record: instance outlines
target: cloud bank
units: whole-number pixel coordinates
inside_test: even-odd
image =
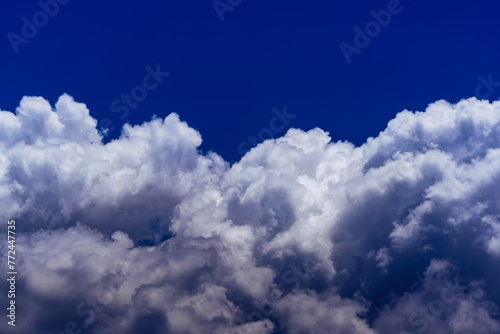
[[[101,133],[85,105],[64,94],[53,107],[41,97],[24,97],[15,113],[0,111],[0,214],[3,220],[16,219],[18,256],[18,319],[15,329],[0,321],[1,333],[126,333],[324,333],[397,334],[420,333],[499,333],[500,215],[500,102],[480,101],[473,98],[452,105],[444,100],[430,104],[424,112],[403,111],[390,121],[385,130],[358,148],[348,142],[332,142],[327,132],[317,128],[306,132],[292,128],[283,137],[261,143],[231,166],[215,153],[200,154],[201,135],[174,114],[135,126],[125,125],[120,138],[103,145]],[[8,305],[7,296],[0,294],[0,305]],[[6,250],[6,239],[0,245]]]

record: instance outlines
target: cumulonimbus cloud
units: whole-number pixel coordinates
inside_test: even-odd
[[[320,333],[401,334],[414,333],[499,333],[500,290],[496,283],[499,275],[500,233],[500,103],[467,99],[454,104],[438,100],[422,112],[401,111],[384,131],[358,148],[347,141],[332,143],[328,133],[318,128],[306,132],[291,128],[285,136],[260,144],[231,166],[215,153],[200,154],[201,135],[174,114],[139,125],[124,127],[121,137],[104,145],[95,120],[84,105],[63,94],[54,107],[40,97],[24,97],[15,113],[0,111],[0,212],[3,220],[16,219],[18,256],[18,319],[15,329],[0,321],[1,332],[38,333],[64,333],[69,328],[91,334],[118,333]],[[0,304],[7,305],[7,298],[1,293]],[[6,239],[0,243],[6,249]]]

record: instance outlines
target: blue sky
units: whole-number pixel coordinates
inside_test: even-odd
[[[287,126],[309,129],[319,126],[330,133],[334,140],[348,140],[358,145],[385,128],[387,122],[402,109],[421,110],[438,98],[454,102],[475,95],[479,75],[500,81],[498,3],[493,1],[400,1],[400,13],[392,15],[391,20],[348,64],[339,46],[342,41],[353,45],[355,25],[364,30],[366,24],[374,19],[369,12],[387,9],[388,1],[328,1],[311,3],[283,1],[272,2],[245,0],[225,13],[221,21],[211,1],[196,2],[170,1],[111,1],[90,3],[73,0],[60,5],[59,12],[40,27],[38,33],[25,44],[19,44],[17,54],[6,35],[11,32],[22,36],[23,16],[33,22],[33,15],[42,9],[36,1],[7,2],[1,3],[3,40],[0,46],[2,89],[0,93],[1,109],[13,111],[23,95],[45,96],[53,104],[64,91],[87,105],[97,120],[109,118],[117,128],[109,136],[116,137],[123,122],[110,106],[113,101],[142,82],[147,67],[159,64],[162,70],[171,74],[134,109],[126,119],[133,124],[142,123],[154,114],[163,117],[174,111],[203,135],[203,151],[214,150],[230,161],[239,159],[238,144],[267,127],[273,116],[272,109],[287,106],[288,112],[297,115]],[[497,99],[500,89],[489,94],[489,99]],[[273,137],[284,135],[285,129]]]
[[[0,4],[2,39],[0,46],[0,219],[0,236],[15,228],[18,249],[16,283],[0,283],[0,305],[16,305],[16,327],[11,309],[0,325],[0,333],[60,334],[66,332],[143,334],[168,333],[245,333],[272,334],[319,333],[394,334],[424,333],[437,334],[500,333],[500,266],[500,128],[499,3],[491,1],[461,2],[416,0],[300,2],[272,2],[241,0],[109,2],[95,3],[73,0],[40,0]],[[0,248],[15,247],[0,237]],[[102,143],[102,128],[107,128],[107,136]],[[16,297],[4,292],[16,288]]]

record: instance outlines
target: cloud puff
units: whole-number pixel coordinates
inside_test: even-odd
[[[362,334],[441,333],[499,333],[500,291],[497,287],[500,235],[500,103],[467,99],[453,105],[443,100],[432,104],[423,112],[402,111],[388,124],[387,129],[358,148],[347,142],[332,142],[327,132],[317,128],[306,132],[292,128],[283,137],[263,142],[231,166],[215,153],[200,154],[201,135],[174,114],[135,126],[126,125],[118,139],[105,144],[86,106],[63,94],[53,109],[42,97],[24,97],[15,113],[0,111],[0,212],[4,220],[16,218],[18,238],[18,322],[15,329],[22,333],[57,333],[80,329],[86,333],[358,333]],[[0,296],[0,303],[7,305],[7,296]],[[1,322],[0,330],[7,331],[7,323]]]

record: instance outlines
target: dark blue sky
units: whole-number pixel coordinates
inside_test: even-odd
[[[116,137],[124,120],[137,124],[150,119],[153,114],[163,117],[174,111],[203,135],[203,151],[214,150],[228,160],[239,159],[238,145],[269,125],[274,116],[273,107],[281,111],[286,104],[288,113],[298,115],[286,125],[307,130],[318,126],[330,133],[334,140],[349,140],[358,145],[385,128],[387,122],[403,109],[422,110],[431,102],[441,98],[452,102],[479,94],[492,100],[500,97],[500,21],[498,15],[500,4],[496,1],[456,1],[402,0],[398,7],[391,1],[328,1],[316,2],[292,1],[220,0],[222,4],[238,4],[224,13],[222,22],[211,1],[117,1],[95,2],[72,0],[59,6],[58,12],[52,18],[39,13],[42,9],[38,2],[25,0],[18,2],[1,2],[0,7],[2,41],[0,45],[0,108],[13,111],[23,95],[40,95],[53,103],[64,92],[87,104],[93,117],[101,121],[108,117],[116,128],[109,137]],[[355,26],[364,31],[367,23],[374,20],[370,12],[384,10],[389,7],[395,8],[388,25],[372,32],[373,37],[347,62],[339,46],[342,41],[354,46]],[[116,108],[125,106],[121,94],[140,93],[148,66],[153,70],[158,64],[162,72],[171,73],[157,86],[152,78],[146,84],[157,87],[147,92],[147,97],[132,107],[127,118],[121,120]],[[23,36],[23,16],[29,23],[38,22],[37,33],[26,28]],[[481,82],[480,77],[498,82],[488,89]],[[285,133],[284,129],[273,134],[277,138]],[[114,110],[111,105],[117,98]]]

